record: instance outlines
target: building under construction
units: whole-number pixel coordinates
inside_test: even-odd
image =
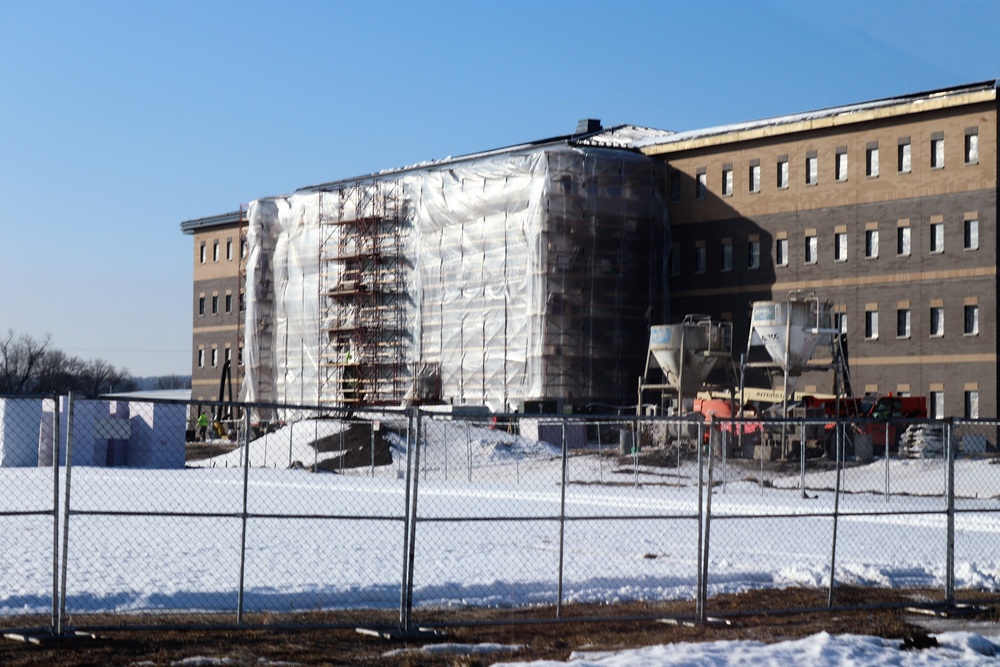
[[[670,382],[643,365],[652,326],[682,322],[686,315],[704,315],[731,328],[733,341],[749,340],[753,303],[782,302],[792,293],[812,294],[831,304],[830,315],[854,392],[866,395],[926,396],[929,416],[995,417],[1000,412],[997,260],[998,82],[986,81],[788,115],[675,133],[631,126],[602,130],[596,122],[582,123],[573,135],[303,189],[289,196],[257,200],[247,210],[184,222],[180,228],[194,236],[193,398],[214,399],[231,352],[245,349],[234,372],[248,400],[355,405],[438,401],[537,411],[602,404],[642,409],[642,387]],[[829,374],[786,371],[805,395],[836,393]],[[232,248],[246,233],[249,251],[237,260]],[[239,289],[240,312],[229,307]]]
[[[581,134],[422,166],[304,188],[291,195],[255,200],[247,211],[243,401],[366,406],[437,402],[488,406],[494,410],[546,410],[632,403],[651,324],[667,317],[663,265],[669,243],[664,166],[634,151],[614,146],[622,134],[653,133],[633,126],[604,131],[583,125]]]

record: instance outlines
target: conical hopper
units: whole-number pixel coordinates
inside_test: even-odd
[[[751,319],[751,335],[758,338],[774,362],[781,367],[790,369],[806,365],[820,344],[829,344],[831,334],[829,304],[821,303],[814,299],[805,300],[771,301],[754,302]]]
[[[686,319],[682,324],[660,325],[651,327],[649,351],[665,374],[666,384],[685,392],[697,391],[701,389],[706,379],[716,366],[730,351],[727,347],[731,340],[723,329],[724,325],[706,320],[699,321]],[[683,387],[680,386],[683,375]]]

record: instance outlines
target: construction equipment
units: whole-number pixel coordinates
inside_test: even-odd
[[[834,395],[836,401],[844,395],[844,388],[850,383],[845,379],[847,372],[839,329],[833,327],[832,304],[813,295],[796,291],[790,293],[784,301],[759,301],[753,303],[747,350],[741,362],[740,396],[744,395],[745,369],[761,368],[771,376],[773,386],[778,375],[782,375],[781,394],[781,417],[789,417],[789,401],[793,400],[798,379],[804,372],[834,371]],[[809,438],[807,433],[789,433],[788,426],[783,420],[778,443],[781,458],[787,458],[794,453],[794,439],[804,443]],[[823,344],[831,350],[829,362],[813,359],[815,352]],[[761,347],[766,353],[766,360],[759,360]]]
[[[219,394],[212,421],[212,429],[216,437],[228,437],[233,430],[225,425],[233,421],[233,392],[231,370],[231,361],[227,358],[223,364],[220,379]],[[226,401],[225,393],[228,386],[228,401]]]
[[[825,418],[854,420],[849,430],[848,444],[856,448],[859,440],[871,445],[872,453],[884,455],[898,450],[900,437],[906,427],[902,420],[927,419],[927,399],[923,396],[870,395],[862,397],[846,397],[837,401],[833,399],[806,397],[802,403],[805,407],[819,412]],[[823,443],[828,456],[832,459],[835,454],[835,423],[827,423]]]
[[[684,396],[694,398],[695,394],[704,387],[711,373],[725,361],[732,365],[732,323],[716,322],[706,315],[687,315],[680,324],[652,326],[650,332],[650,340],[644,372],[639,379],[638,392],[637,415],[642,413],[644,391],[661,390],[661,401],[657,409],[662,410],[669,394],[673,393],[676,397],[676,407],[678,411],[684,410]],[[647,383],[646,379],[651,370],[658,367],[662,372],[663,382]]]

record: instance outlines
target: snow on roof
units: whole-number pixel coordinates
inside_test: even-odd
[[[674,133],[670,131],[627,124],[623,124],[587,133],[565,135],[537,140],[468,154],[424,161],[402,167],[386,169],[375,173],[311,185],[300,188],[295,192],[306,192],[326,189],[342,184],[394,176],[408,172],[437,167],[493,156],[511,154],[554,145],[565,145],[592,148],[611,148],[631,150],[638,150],[640,146],[660,143]]]
[[[634,125],[620,125],[597,132],[573,142],[574,144],[589,146],[636,149],[639,145],[647,145],[651,143],[661,143],[676,133],[670,131]]]
[[[651,135],[647,138],[638,138],[635,143],[636,148],[645,148],[666,144],[679,143],[690,140],[770,127],[813,121],[819,119],[853,115],[861,112],[904,105],[917,105],[933,100],[976,92],[996,89],[997,81],[991,80],[971,84],[839,106],[816,110],[761,119],[673,133],[668,136],[659,136]]]
[[[165,400],[190,401],[192,397],[192,391],[190,388],[187,389],[155,390],[145,390],[126,392],[119,392],[103,395],[108,398],[139,400]]]

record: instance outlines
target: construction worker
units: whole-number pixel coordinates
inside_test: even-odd
[[[197,421],[199,441],[204,442],[206,441],[207,430],[209,423],[209,419],[206,412],[203,409]]]

